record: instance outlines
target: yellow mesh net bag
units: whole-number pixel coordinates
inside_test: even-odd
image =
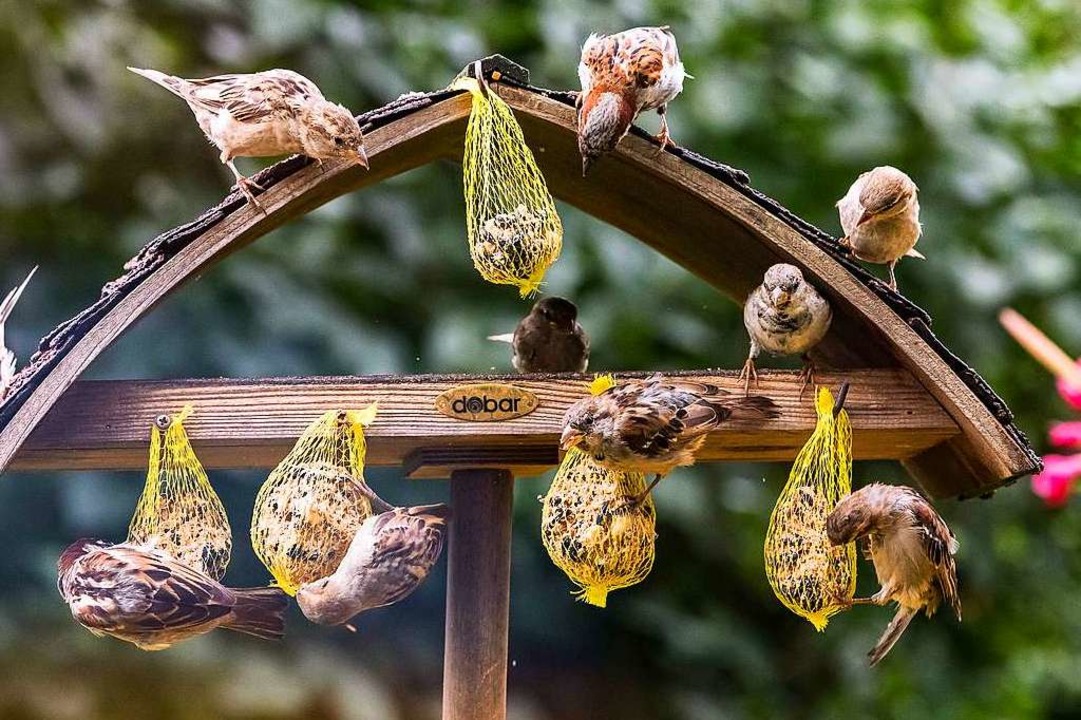
[[[479,273],[490,283],[515,285],[523,298],[537,291],[548,268],[558,259],[562,245],[563,228],[552,197],[510,107],[494,93],[482,87],[475,78],[461,77],[450,87],[470,91],[472,99],[472,109],[466,132],[463,167],[468,239],[472,260]]]
[[[158,548],[178,561],[215,579],[219,579],[224,575],[231,553],[231,530],[223,504],[213,489],[205,471],[190,445],[183,423],[193,413],[190,404],[174,416],[162,415],[152,425],[147,479],[129,526],[127,543]]]
[[[766,536],[764,551],[766,575],[776,595],[786,607],[811,622],[817,630],[823,631],[832,615],[847,608],[855,592],[856,578],[855,543],[832,547],[826,532],[826,520],[840,499],[851,492],[851,428],[847,413],[843,410],[834,416],[834,398],[827,388],[819,387],[816,398],[817,427],[796,458],[788,480],[773,510]]]
[[[597,465],[588,454],[573,448],[565,456],[543,501],[541,528],[542,541],[551,559],[580,589],[577,593],[578,599],[599,607],[605,608],[609,592],[636,584],[645,579],[654,564],[656,508],[650,495],[638,506],[627,501],[647,488],[645,474],[616,472]],[[598,394],[614,384],[610,376],[602,376],[590,386],[593,393]]]
[[[251,532],[253,549],[283,590],[292,596],[302,584],[333,574],[362,522],[372,514],[371,498],[363,477],[366,446],[363,429],[375,420],[376,405],[358,411],[330,410],[308,427],[286,457],[271,473],[260,489],[254,505]]]

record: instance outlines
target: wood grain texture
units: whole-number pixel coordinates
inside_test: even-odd
[[[566,407],[587,394],[586,376],[556,376],[550,380],[534,376],[381,376],[267,380],[83,381],[70,388],[15,456],[13,467],[23,469],[145,469],[150,424],[159,414],[175,412],[189,402],[196,412],[184,425],[201,460],[208,468],[273,467],[283,458],[305,427],[325,410],[380,404],[377,419],[367,432],[369,465],[403,465],[418,449],[455,450],[461,454],[441,462],[414,458],[411,470],[422,478],[470,465],[471,457],[482,459],[485,466],[510,467],[534,474],[545,466],[543,451],[556,448]],[[819,381],[835,388],[845,379],[852,384],[847,403],[854,430],[854,454],[857,459],[907,459],[958,434],[957,425],[905,370],[873,369],[841,373],[821,373]],[[713,432],[699,457],[703,460],[792,460],[816,424],[809,390],[801,399],[797,373],[762,370],[757,393],[773,398],[782,415],[763,424],[731,423]],[[541,405],[527,416],[500,422],[469,422],[444,416],[433,407],[439,394],[468,380],[505,382],[537,394]],[[735,370],[724,373],[678,373],[740,394],[743,388]],[[641,376],[645,373],[617,373],[617,377]]]
[[[509,472],[497,470],[459,470],[453,475],[451,485],[452,516],[449,539],[443,699],[443,720],[503,720],[506,716],[506,703],[511,552],[511,528],[514,479]]]

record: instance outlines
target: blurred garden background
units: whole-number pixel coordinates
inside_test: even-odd
[[[921,188],[926,262],[906,261],[898,269],[902,291],[933,314],[936,332],[1003,395],[1041,451],[1049,419],[1070,417],[1049,376],[1008,338],[994,319],[1004,305],[1017,307],[1076,356],[1081,348],[1081,6],[1072,0],[966,0],[913,2],[796,0],[449,1],[248,0],[0,1],[0,290],[15,286],[35,263],[42,266],[8,326],[8,341],[25,359],[45,332],[89,304],[145,241],[217,203],[231,182],[182,101],[123,69],[130,64],[192,77],[288,66],[314,79],[327,95],[360,113],[409,91],[441,88],[468,61],[498,51],[531,68],[537,86],[575,88],[579,45],[589,33],[649,24],[671,24],[692,80],[669,111],[673,136],[685,146],[748,171],[753,185],[837,236],[836,201],[860,171],[888,163],[908,171]],[[864,717],[1061,718],[1081,716],[1081,506],[1048,510],[1023,481],[990,499],[939,505],[960,539],[959,571],[965,619],[919,617],[881,667],[869,671],[864,657],[893,611],[865,606],[839,617],[820,635],[773,598],[762,569],[762,543],[771,506],[787,474],[786,466],[713,465],[682,472],[659,488],[657,564],[645,583],[613,595],[606,611],[572,601],[569,584],[540,547],[538,499],[550,477],[520,480],[516,495],[511,620],[510,715],[518,720]],[[163,304],[92,367],[92,378],[143,378],[509,370],[508,351],[483,337],[510,330],[527,308],[511,289],[484,284],[468,262],[459,167],[450,164],[425,167],[329,205],[257,242]],[[89,633],[72,622],[55,589],[55,557],[66,543],[85,534],[120,540],[143,482],[138,473],[6,473],[0,483],[0,718],[426,719],[439,717],[445,568],[405,603],[360,617],[357,634],[313,626],[292,610],[286,641],[278,646],[223,632],[153,655]],[[564,205],[565,252],[548,276],[548,291],[575,299],[594,345],[591,369],[738,368],[747,352],[738,306],[631,238]],[[236,535],[231,585],[262,584],[268,580],[245,537],[260,473],[214,472]],[[374,470],[371,484],[394,503],[444,499],[444,482],[405,482],[395,471]],[[906,480],[898,465],[857,463],[855,482]],[[861,589],[873,589],[873,571],[862,565]],[[240,160],[247,172],[268,163]]]

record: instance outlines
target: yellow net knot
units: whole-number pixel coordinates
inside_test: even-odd
[[[307,427],[287,456],[270,474],[258,493],[253,512],[251,535],[253,548],[280,587],[292,596],[302,584],[333,574],[362,522],[372,514],[371,493],[364,480],[363,472],[366,453],[364,429],[376,419],[375,403],[361,410],[331,410]]]
[[[514,285],[523,299],[538,292],[547,269],[558,259],[562,246],[563,228],[554,201],[510,107],[496,93],[486,91],[474,77],[461,76],[451,84],[450,89],[465,90],[471,94],[472,108],[466,132],[463,160],[463,178],[469,249],[475,268],[489,283]]]
[[[202,465],[191,446],[183,423],[193,412],[192,405],[187,405],[173,417],[165,416],[151,425],[151,431],[147,479],[130,523],[127,542],[135,545],[155,547],[181,563],[217,579],[223,576],[231,554],[231,530],[223,504],[213,489]]]
[[[605,607],[608,592],[640,583],[652,569],[655,541],[655,510],[651,496],[636,505],[630,500],[646,489],[645,474],[612,471],[596,465],[588,454],[572,448],[566,455],[543,502],[541,529],[543,543],[551,559],[578,588],[576,597],[594,606]]]
[[[830,544],[825,527],[827,518],[841,498],[851,492],[851,429],[847,413],[842,410],[834,417],[834,398],[828,388],[819,387],[816,397],[817,426],[793,463],[789,478],[772,512],[764,546],[765,570],[772,589],[784,605],[813,624],[816,630],[823,631],[832,615],[848,608],[856,587],[856,560],[854,543],[839,547]]]

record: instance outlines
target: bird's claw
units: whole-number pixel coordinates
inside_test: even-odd
[[[267,213],[266,209],[257,199],[253,192],[253,188],[265,193],[265,188],[249,178],[241,177],[237,179],[236,186],[253,205],[265,213]]]
[[[815,368],[813,363],[809,359],[805,359],[804,364],[799,374],[801,381],[799,399],[801,400],[808,385],[815,386]]]
[[[751,378],[753,378],[755,385],[757,391],[760,387],[759,380],[753,359],[748,357],[739,375],[738,379],[744,381],[744,389],[745,397],[749,395]]]

